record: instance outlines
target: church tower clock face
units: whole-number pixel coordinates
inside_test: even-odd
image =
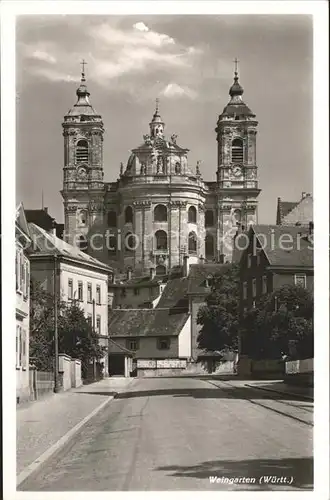
[[[240,165],[235,165],[232,170],[235,177],[240,177],[242,174],[242,169]]]

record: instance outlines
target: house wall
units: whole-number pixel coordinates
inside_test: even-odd
[[[313,291],[314,285],[314,276],[312,271],[307,271],[303,270],[302,272],[296,271],[298,272],[287,274],[289,273],[274,273],[272,278],[273,284],[272,289],[275,290],[285,285],[294,285],[295,281],[294,276],[294,274],[306,274],[306,287],[309,291]]]
[[[29,307],[30,285],[30,261],[24,253],[22,245],[16,241],[16,341],[16,392],[16,396],[20,402],[30,399],[29,368]]]
[[[124,285],[120,287],[113,287],[109,286],[109,291],[113,294],[113,298],[112,307],[114,308],[118,307],[129,308],[137,308],[141,305],[147,302],[152,302],[160,296],[160,288],[158,284],[155,284],[144,287],[125,287]]]
[[[202,325],[197,324],[197,318],[198,312],[201,306],[205,303],[203,297],[190,297],[190,308],[191,314],[190,318],[191,326],[190,324],[191,334],[191,356],[193,359],[197,359],[198,347],[197,339],[201,329]]]
[[[189,315],[188,317],[185,324],[182,329],[179,335],[178,342],[179,342],[178,346],[179,356],[181,358],[190,358],[191,356],[191,319]]]
[[[162,350],[158,349],[157,342],[158,337],[144,337],[140,336],[142,337],[138,337],[139,341],[139,348],[135,353],[136,358],[154,358],[158,359],[175,358],[179,358],[179,341],[177,336],[171,336],[170,348],[166,350]],[[113,337],[113,339],[120,347],[117,346],[109,342],[109,354],[114,353],[123,352],[119,349],[121,348],[127,349],[126,340],[131,337]]]

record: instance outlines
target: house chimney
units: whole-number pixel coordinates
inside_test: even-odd
[[[43,208],[44,212],[48,214],[48,207],[45,207]]]
[[[306,197],[307,193],[306,192],[302,192],[302,199],[304,199]]]
[[[55,220],[52,221],[52,225],[51,234],[54,234],[52,235],[56,236],[56,227],[57,225]]]
[[[186,254],[183,258],[183,276],[186,277],[188,276],[189,272],[189,256],[187,255]]]
[[[200,264],[204,264],[205,260],[204,256],[202,254],[199,259],[200,263]]]
[[[154,279],[156,275],[156,271],[154,267],[152,267],[149,269],[150,275],[150,280],[153,280]]]
[[[127,281],[130,281],[132,278],[132,269],[129,267],[127,270]]]

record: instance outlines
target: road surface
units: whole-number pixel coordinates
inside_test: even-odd
[[[189,490],[299,490],[312,489],[313,478],[312,443],[312,403],[291,400],[288,396],[273,394],[231,383],[194,378],[151,378],[147,379],[137,379],[99,414],[90,421],[72,441],[33,475],[20,485],[19,490],[31,491],[84,491]]]

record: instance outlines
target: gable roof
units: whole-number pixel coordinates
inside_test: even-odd
[[[26,218],[23,204],[21,201],[16,210],[15,225],[19,232],[23,233],[26,238],[30,239],[31,237],[29,227]]]
[[[76,247],[67,243],[63,240],[50,233],[33,223],[28,224],[33,242],[33,250],[35,254],[48,254],[61,256],[76,260],[79,263],[92,266],[108,272],[112,270],[110,267],[91,256],[83,252]]]
[[[189,274],[189,281],[188,294],[200,294],[204,295],[209,293],[209,289],[206,285],[206,280],[208,276],[214,276],[219,274],[223,272],[229,268],[229,264],[222,264],[211,263],[207,264],[194,264],[190,265]]]
[[[280,225],[283,224],[289,224],[293,225],[297,223],[301,225],[308,225],[309,222],[313,220],[313,197],[308,193],[303,193],[300,200],[295,202],[283,201],[279,197],[278,200],[277,207],[276,224]]]
[[[33,223],[46,230],[47,231],[51,230],[54,226],[55,219],[49,215],[47,211],[44,209],[37,209],[29,210],[25,210],[26,219],[28,223]]]
[[[255,234],[262,247],[271,266],[290,267],[313,267],[313,243],[308,238],[307,232],[305,232],[298,226],[257,225],[251,227],[249,237],[251,238]]]

